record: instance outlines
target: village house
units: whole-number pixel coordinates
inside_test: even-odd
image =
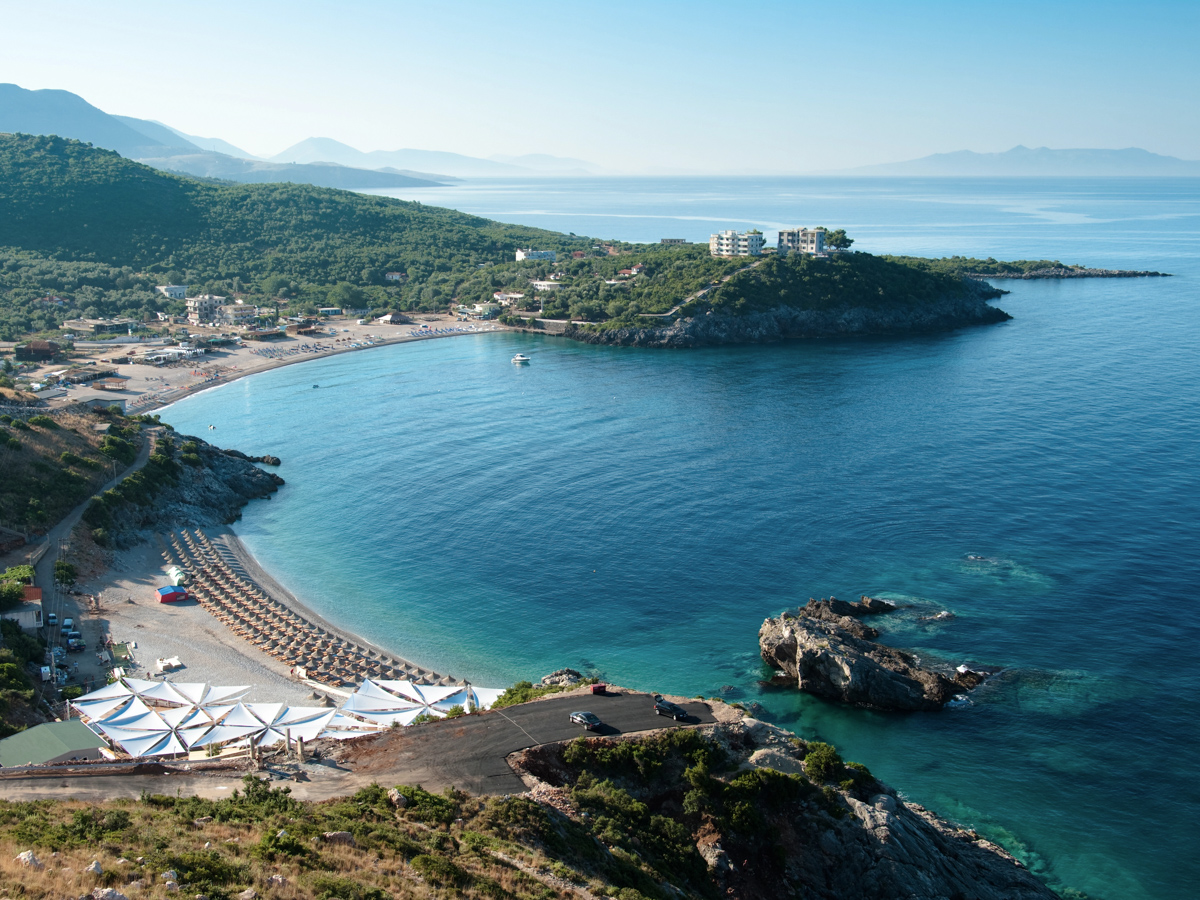
[[[216,324],[230,325],[236,327],[243,327],[251,324],[257,316],[257,309],[253,305],[237,304],[219,305],[215,319]]]
[[[384,276],[385,280],[393,282],[402,282],[408,279],[407,273],[394,271],[392,272],[387,272]]]
[[[156,287],[156,291],[168,298],[174,300],[185,300],[188,285],[160,285]]]
[[[61,353],[61,346],[56,341],[32,340],[14,346],[14,358],[19,361],[50,361],[56,359]]]
[[[99,334],[126,332],[139,327],[140,323],[136,319],[123,317],[115,318],[77,319],[64,321],[63,327],[73,332]]]
[[[525,298],[524,293],[497,291],[493,293],[493,299],[503,306],[516,305],[517,302]]]
[[[519,249],[515,251],[515,257],[516,261],[533,260],[556,261],[556,251],[524,249]]]

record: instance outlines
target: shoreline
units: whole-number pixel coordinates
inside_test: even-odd
[[[179,364],[158,367],[141,363],[120,363],[113,366],[119,376],[128,379],[127,387],[118,391],[107,391],[88,386],[73,388],[55,403],[56,408],[69,403],[125,400],[127,415],[141,415],[157,412],[195,394],[235,382],[247,376],[317,359],[393,345],[465,336],[507,332],[513,330],[496,322],[482,328],[442,334],[416,335],[409,334],[375,337],[382,326],[337,324],[339,336],[324,335],[312,336],[312,342],[318,343],[346,340],[360,342],[358,346],[334,346],[315,352],[298,350],[305,341],[291,336],[284,342],[246,342],[231,348],[221,348],[198,359]],[[104,357],[118,357],[136,347],[151,349],[149,344],[114,344],[107,348],[88,347],[93,362]],[[429,317],[428,324],[435,328],[453,328],[463,325],[451,316]],[[254,350],[298,351],[283,358],[259,356]],[[411,330],[419,326],[400,326]],[[362,343],[370,336],[371,343]]]

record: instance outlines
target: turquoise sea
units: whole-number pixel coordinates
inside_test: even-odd
[[[598,348],[535,336],[491,334],[385,347],[273,370],[183,400],[163,415],[179,429],[249,452],[280,455],[288,484],[272,501],[252,503],[236,530],[266,567],[323,615],[425,665],[497,687],[566,666],[598,671],[621,685],[758,703],[763,717],[832,742],[906,795],[1003,843],[1052,884],[1109,900],[1175,900],[1196,895],[1200,698],[1200,573],[1200,180],[581,179],[482,183],[408,195],[509,221],[628,240],[703,239],[717,227],[844,226],[865,251],[1031,258],[1173,272],[1174,278],[999,283],[1013,292],[996,303],[1015,317],[1000,325],[919,338],[843,340],[685,351]],[[930,714],[890,715],[852,710],[761,685],[756,631],[764,618],[819,596],[888,595],[913,606],[884,621],[885,639],[929,657],[1006,666],[967,706]],[[957,618],[932,625],[917,616],[945,609]],[[508,362],[518,350],[534,358],[524,369]]]

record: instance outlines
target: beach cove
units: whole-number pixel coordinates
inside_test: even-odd
[[[1174,272],[1177,278],[1003,284],[1012,323],[916,339],[829,341],[669,353],[591,347],[529,335],[502,334],[392,348],[282,369],[189,398],[163,414],[184,433],[222,415],[222,445],[282,456],[288,486],[269,503],[253,503],[234,530],[269,572],[330,620],[422,665],[487,685],[536,676],[564,665],[596,669],[625,684],[760,703],[763,715],[806,736],[827,738],[914,799],[998,839],[1051,881],[1101,897],[1182,898],[1196,875],[1172,853],[1197,801],[1187,787],[1165,798],[1147,795],[1163,766],[1183,786],[1197,751],[1181,739],[1195,715],[1196,670],[1185,651],[1196,624],[1171,598],[1194,581],[1196,479],[1188,460],[1197,432],[1190,356],[1200,344],[1193,313],[1194,239],[1185,226],[1200,204],[1174,183],[1158,194],[1145,182],[1104,188],[1015,182],[943,189],[907,180],[867,193],[813,195],[814,208],[836,203],[871,224],[864,249],[1064,260]],[[764,617],[828,594],[879,594],[958,617],[938,626],[899,617],[885,629],[884,641],[933,656],[1009,667],[965,709],[904,716],[860,712],[761,687],[755,634]],[[547,195],[542,206],[591,202],[589,196]],[[711,187],[746,201],[745,180]],[[585,230],[564,208],[552,224]],[[507,363],[517,350],[534,358],[525,370]],[[668,185],[652,197],[670,212]],[[680,218],[675,228],[708,229]]]

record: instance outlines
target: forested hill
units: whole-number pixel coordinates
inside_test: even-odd
[[[531,244],[564,251],[573,239],[552,232],[502,224],[457,212],[409,202],[294,184],[220,184],[173,176],[78,142],[53,137],[0,135],[0,244],[54,256],[144,269],[196,268],[201,278],[238,275],[245,281],[274,271],[315,282],[360,281],[365,268],[424,266],[434,270],[467,262],[511,260],[513,249]]]
[[[288,311],[314,313],[320,305],[384,311],[445,309],[453,303],[490,302],[495,291],[519,292],[543,317],[644,327],[663,324],[656,316],[676,308],[684,316],[713,312],[736,316],[777,307],[817,310],[923,305],[964,291],[959,274],[858,253],[845,253],[828,260],[799,257],[760,260],[712,258],[706,245],[661,246],[606,242],[495,221],[418,203],[296,184],[231,184],[170,175],[86,144],[50,136],[0,135],[0,341],[53,331],[67,318],[124,315],[150,321],[158,311],[182,312],[183,304],[155,294],[155,284],[188,284],[191,293],[236,294],[258,305],[286,299]],[[520,247],[558,251],[557,262],[514,261]],[[385,281],[385,272],[405,272],[402,283]]]

